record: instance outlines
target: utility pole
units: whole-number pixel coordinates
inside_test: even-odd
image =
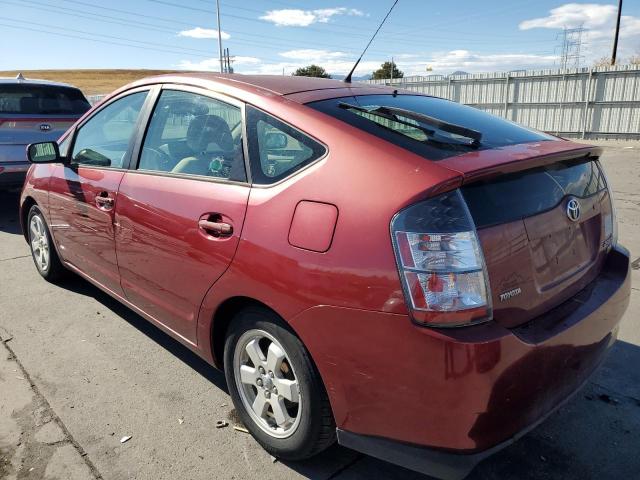
[[[620,26],[621,16],[622,4],[622,0],[619,0],[618,5],[617,19],[615,31],[613,47],[611,61],[611,66],[615,65],[616,61],[618,42]]]
[[[219,0],[216,0],[217,14],[217,18],[218,40],[219,51],[220,69],[220,73],[224,73],[223,60],[222,41],[221,36],[221,32],[220,11]]]
[[[390,78],[390,83],[393,84],[393,77],[394,71],[393,73],[394,67],[394,61],[393,57],[391,57],[391,61]]]

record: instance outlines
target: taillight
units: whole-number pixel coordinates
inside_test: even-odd
[[[490,320],[492,314],[488,279],[485,263],[473,221],[460,191],[455,190],[424,201],[402,210],[393,219],[391,225],[392,240],[406,301],[411,309],[413,319],[420,324],[445,327],[462,326]]]
[[[613,194],[613,190],[610,185],[607,177],[602,165],[598,162],[599,169],[604,179],[610,204],[609,205],[609,210],[605,212],[603,220],[604,226],[604,242],[608,249],[613,248],[617,243],[618,235],[617,218]]]

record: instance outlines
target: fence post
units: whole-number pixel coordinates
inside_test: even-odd
[[[593,70],[594,69],[590,68],[586,87],[584,97],[583,121],[583,125],[581,137],[583,139],[585,139],[587,126],[588,113],[588,109],[590,101],[591,91],[591,87]]]
[[[504,99],[503,118],[507,118],[508,113],[509,95],[509,84],[510,74],[507,72],[505,79],[505,88]]]

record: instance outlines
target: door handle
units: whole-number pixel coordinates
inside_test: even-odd
[[[113,209],[114,205],[114,198],[110,197],[108,192],[100,192],[95,198],[95,203],[99,209],[108,211]]]
[[[210,220],[204,219],[200,219],[198,223],[199,228],[203,230],[209,234],[215,236],[230,236],[233,232],[233,228],[231,224],[220,221]]]

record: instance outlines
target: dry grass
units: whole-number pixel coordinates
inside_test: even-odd
[[[81,70],[25,70],[21,71],[26,78],[51,80],[70,84],[80,88],[85,95],[106,94],[111,92],[122,86],[141,78],[154,75],[170,73],[175,73],[175,71],[169,70],[132,70],[85,69]],[[0,77],[15,77],[20,71],[0,71]]]

